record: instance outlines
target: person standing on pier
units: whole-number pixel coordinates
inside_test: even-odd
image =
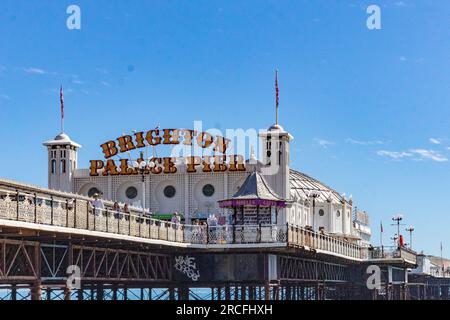
[[[104,206],[103,201],[99,198],[99,194],[97,193],[93,195],[94,200],[91,203],[94,209],[94,214],[96,215],[100,215],[100,212],[104,210]]]

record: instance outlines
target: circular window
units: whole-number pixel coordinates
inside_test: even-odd
[[[336,212],[336,216],[339,217],[340,217],[341,214],[339,210]]]
[[[207,184],[203,186],[202,191],[203,195],[207,196],[205,197],[210,197],[214,194],[215,190],[214,186],[210,184]]]
[[[97,189],[99,188],[94,187],[90,189],[89,188],[88,195],[89,197],[93,197],[96,194],[101,194],[101,192]]]
[[[325,213],[323,209],[320,209],[319,211],[319,215],[322,216],[324,216]]]
[[[174,187],[170,185],[168,186],[166,186],[163,191],[164,195],[168,198],[171,198],[175,196],[176,192],[176,191],[175,187]]]
[[[132,199],[136,198],[138,194],[138,190],[133,186],[131,186],[126,189],[125,193],[128,199]]]

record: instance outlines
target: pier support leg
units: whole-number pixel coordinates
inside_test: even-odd
[[[228,300],[226,301],[231,300],[230,290],[230,286],[228,285],[226,285],[225,288],[225,299]]]
[[[168,289],[169,291],[169,300],[175,300],[175,291],[173,287],[172,287]]]
[[[70,288],[69,287],[65,287],[64,290],[64,300],[71,300],[71,292],[72,292]]]
[[[102,301],[104,298],[104,290],[103,285],[99,284],[97,284],[96,289],[96,300]]]
[[[36,281],[31,288],[31,300],[41,300],[42,296],[42,288],[41,283],[40,281]]]
[[[16,299],[17,301],[17,289],[16,285],[12,285],[11,288],[11,300],[15,301]]]
[[[84,299],[84,291],[82,286],[79,290],[78,288],[77,297],[79,301],[80,299],[80,301]]]
[[[265,285],[264,296],[264,300],[268,301],[269,299],[270,301],[270,285],[268,284]]]
[[[117,300],[117,286],[113,286],[112,289],[112,300],[115,301]]]

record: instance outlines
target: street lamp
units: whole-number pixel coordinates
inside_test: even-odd
[[[390,238],[394,243],[397,243],[397,241],[399,238],[396,233],[394,236]]]
[[[155,163],[149,159],[150,160],[146,163],[143,159],[143,154],[141,151],[141,157],[137,162],[136,160],[133,164],[134,169],[140,174],[141,174],[142,190],[142,202],[143,216],[145,216],[145,175],[147,171],[152,169],[155,165]]]
[[[412,251],[412,232],[416,229],[412,226],[410,226],[405,229],[408,233],[409,231],[410,237],[410,246],[409,246]]]
[[[317,199],[320,195],[320,191],[319,193],[317,190],[312,190],[309,194],[309,195],[312,199],[313,207],[312,219],[313,217],[312,225],[314,231],[315,229],[315,205],[316,197]]]
[[[396,222],[397,227],[398,231],[397,233],[399,242],[398,244],[400,248],[400,221],[404,220],[403,219],[403,215],[399,214],[396,215],[395,214],[392,218],[393,221]]]

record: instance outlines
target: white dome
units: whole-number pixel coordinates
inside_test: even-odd
[[[278,124],[274,124],[270,127],[269,127],[268,131],[280,131],[284,132],[284,131],[283,127]]]
[[[64,133],[61,133],[55,137],[54,140],[60,141],[59,140],[71,141],[69,136],[68,135]]]
[[[43,143],[45,147],[46,146],[63,145],[69,145],[79,148],[82,146],[76,143],[77,142],[72,141],[68,135],[64,133],[60,133],[52,140],[47,141]]]

